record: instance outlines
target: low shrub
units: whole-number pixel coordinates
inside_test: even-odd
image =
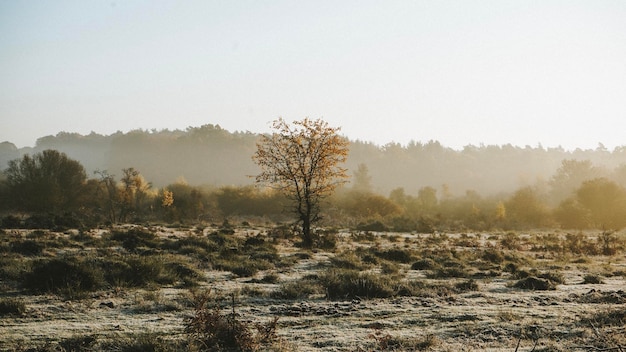
[[[37,256],[42,254],[45,245],[42,241],[26,239],[22,240],[14,241],[10,243],[10,248],[11,252],[21,254],[27,256]]]
[[[440,268],[433,271],[427,274],[426,277],[431,279],[454,278],[463,278],[470,277],[471,273],[463,267],[443,267],[445,268]]]
[[[596,326],[618,326],[623,327],[626,322],[626,308],[616,308],[602,311],[592,314],[586,317],[581,318],[581,322],[586,325],[593,324]]]
[[[498,251],[493,249],[489,249],[484,251],[481,257],[484,260],[488,262],[496,264],[500,264],[504,262],[505,258],[504,254],[500,251]]]
[[[0,299],[0,316],[11,315],[19,316],[23,315],[26,311],[26,305],[23,300],[12,298],[8,298],[4,299]]]
[[[475,280],[471,279],[470,280],[459,282],[454,285],[455,289],[460,293],[462,292],[479,291],[479,286],[478,284]]]
[[[340,269],[364,270],[370,267],[370,265],[362,261],[361,257],[357,255],[352,251],[347,251],[349,252],[344,252],[331,258],[330,261],[332,267]]]
[[[25,275],[23,284],[25,288],[37,293],[51,293],[60,294],[72,297],[81,295],[87,292],[103,288],[105,282],[102,270],[91,262],[86,260],[72,257],[58,258],[44,260],[39,260],[34,263],[31,271]]]
[[[119,242],[127,251],[136,251],[139,247],[158,248],[160,243],[158,236],[153,232],[139,228],[133,228],[126,231],[114,231],[106,237],[108,240]]]
[[[271,298],[292,300],[307,298],[311,295],[316,294],[323,293],[323,287],[320,285],[318,276],[314,275],[308,275],[298,280],[282,283],[279,288],[271,293]]]
[[[3,217],[0,222],[0,227],[6,229],[12,229],[21,228],[22,226],[22,222],[20,218],[16,216],[12,215],[8,215],[4,217]]]
[[[600,275],[592,274],[588,274],[584,276],[583,280],[583,284],[604,284],[604,280],[603,279]]]
[[[393,261],[401,263],[409,263],[415,260],[414,253],[410,250],[406,249],[394,248],[383,250],[374,250],[373,253],[378,257],[386,260]]]
[[[326,293],[328,299],[342,299],[365,298],[387,298],[395,295],[400,284],[399,281],[387,275],[378,275],[370,273],[361,273],[355,270],[339,270],[331,269],[320,276],[319,281]]]
[[[362,231],[370,231],[381,232],[385,232],[389,230],[389,228],[381,222],[379,221],[373,221],[375,222],[366,223],[362,223],[358,225],[357,226],[357,230]]]
[[[437,269],[439,266],[435,261],[430,258],[424,258],[413,263],[411,267],[412,270],[430,270]]]
[[[514,287],[523,289],[532,290],[556,290],[556,284],[547,279],[539,278],[534,276],[530,276],[515,282]]]
[[[107,351],[124,352],[172,352],[184,350],[187,350],[181,341],[169,340],[162,337],[154,333],[142,333],[124,337],[119,337],[112,341],[107,342],[103,344],[101,350]],[[98,349],[87,349],[84,351],[93,351]]]
[[[67,352],[85,352],[94,350],[94,345],[97,340],[95,336],[88,335],[86,336],[76,336],[68,338],[61,340],[58,344],[62,351]]]
[[[233,311],[229,314],[223,314],[218,304],[212,307],[209,304],[210,295],[195,296],[195,306],[193,316],[185,320],[185,332],[188,337],[190,349],[194,351],[255,351],[274,342],[277,338],[276,334],[278,317],[265,324],[254,324],[237,319],[237,315],[235,311],[233,301]]]

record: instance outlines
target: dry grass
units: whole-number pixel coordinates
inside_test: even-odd
[[[279,230],[247,228],[225,231],[218,228],[186,229],[160,228],[95,231],[87,233],[3,232],[0,244],[0,351],[189,351],[212,350],[283,351],[515,351],[626,350],[626,307],[624,250],[621,233],[593,233],[387,234],[371,232],[329,232],[328,249],[305,251],[295,245],[296,238],[282,235]]]

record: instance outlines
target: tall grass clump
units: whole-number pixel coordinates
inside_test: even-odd
[[[69,257],[64,258],[58,258],[39,260],[33,263],[32,269],[24,278],[23,284],[25,288],[36,293],[53,293],[73,297],[80,296],[88,292],[103,288],[105,284],[104,276],[101,269],[96,266],[93,262],[81,258]]]
[[[324,289],[328,299],[342,299],[365,298],[386,298],[395,296],[399,282],[390,276],[370,273],[364,273],[354,270],[344,270],[332,269],[327,271],[319,277],[319,282]]]

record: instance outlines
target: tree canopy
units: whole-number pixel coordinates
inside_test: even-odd
[[[327,122],[320,119],[314,120],[307,118],[290,124],[281,118],[273,122],[274,133],[270,135],[263,135],[257,146],[257,150],[253,157],[254,161],[260,166],[262,171],[256,176],[256,183],[266,184],[283,192],[293,203],[293,209],[302,224],[303,245],[310,246],[314,243],[310,225],[320,219],[320,201],[331,194],[336,187],[346,182],[347,170],[340,165],[346,161],[348,152],[348,140],[338,134],[339,128],[330,127]]]

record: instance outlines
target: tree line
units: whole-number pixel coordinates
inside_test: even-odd
[[[601,145],[594,149],[565,150],[561,148],[547,148],[539,146],[487,145],[469,145],[459,150],[449,148],[436,141],[412,142],[406,144],[392,143],[378,145],[364,141],[352,140],[349,145],[349,152],[345,167],[351,175],[361,163],[368,166],[373,191],[386,196],[395,188],[402,187],[408,194],[416,194],[421,188],[429,186],[437,188],[443,197],[441,187],[445,184],[449,193],[455,196],[463,196],[467,190],[473,190],[484,196],[489,196],[503,192],[510,193],[521,187],[534,185],[537,181],[548,182],[564,160],[590,161],[596,168],[604,168],[610,171],[626,163],[626,147],[619,147],[609,150]],[[0,170],[6,169],[9,161],[49,149],[56,150],[81,163],[90,177],[96,170],[107,170],[119,176],[122,169],[132,167],[139,171],[156,187],[165,187],[181,176],[191,185],[209,185],[217,187],[228,185],[251,185],[254,181],[249,176],[258,174],[259,169],[250,157],[255,151],[261,135],[248,132],[229,132],[216,125],[190,127],[184,130],[137,130],[104,135],[93,133],[86,135],[64,132],[40,138],[34,148],[17,148],[9,142],[0,143]]]
[[[485,195],[470,189],[460,195],[451,193],[445,184],[421,187],[417,192],[410,192],[399,186],[385,194],[375,191],[368,165],[362,162],[351,174],[351,182],[337,187],[336,192],[326,198],[320,214],[320,224],[324,225],[372,230],[412,231],[514,229],[557,227],[568,229],[619,229],[626,226],[626,164],[611,169],[597,166],[588,160],[565,159],[550,178],[520,187],[511,192]],[[239,221],[293,222],[299,219],[287,211],[291,204],[287,196],[274,189],[252,185],[220,186],[192,185],[181,179],[158,188],[136,168],[131,165],[116,172],[101,170],[88,174],[82,164],[61,152],[51,149],[12,160],[0,176],[0,205],[3,227],[91,227],[105,224],[131,222],[142,223],[181,223]]]

